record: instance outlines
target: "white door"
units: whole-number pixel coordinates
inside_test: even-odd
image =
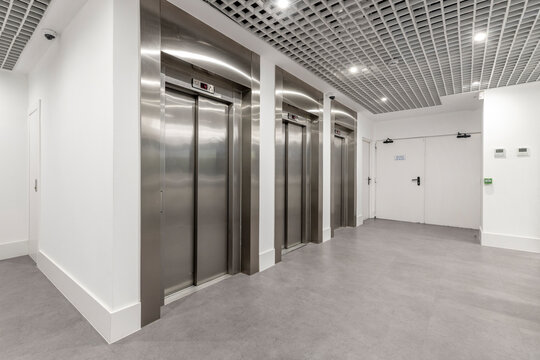
[[[472,134],[470,138],[456,138],[456,136],[435,137],[426,139],[426,173],[425,192],[426,200],[425,219],[426,223],[439,225],[478,229],[480,225],[481,211],[482,177],[482,147],[480,134]]]
[[[425,139],[420,139],[413,139],[395,140],[394,143],[386,144],[378,141],[376,153],[377,160],[376,195],[376,218],[424,223],[424,170],[425,148]]]
[[[363,176],[362,185],[362,209],[363,219],[365,220],[370,218],[370,189],[372,181],[370,171],[370,143],[364,140],[362,146],[362,178]]]
[[[40,179],[40,104],[30,112],[28,120],[29,136],[29,246],[29,254],[34,261],[37,261],[38,246],[40,197],[41,186]]]

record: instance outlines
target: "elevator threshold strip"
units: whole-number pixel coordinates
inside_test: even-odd
[[[300,243],[296,245],[295,245],[290,248],[286,249],[282,249],[282,255],[285,255],[289,253],[299,249],[309,244],[307,243]]]
[[[233,275],[227,274],[214,279],[197,286],[194,285],[169,295],[165,297],[164,301],[164,305],[167,305],[173,302],[183,298],[196,292],[206,288],[222,281],[232,276]]]

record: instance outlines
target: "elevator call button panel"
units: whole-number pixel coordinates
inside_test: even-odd
[[[192,87],[209,93],[214,94],[215,90],[214,85],[208,84],[196,79],[192,79]]]

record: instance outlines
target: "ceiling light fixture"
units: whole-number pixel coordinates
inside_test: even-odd
[[[365,67],[360,70],[364,73],[368,73],[369,71],[370,70],[366,67]]]
[[[484,32],[479,32],[474,35],[474,41],[477,42],[484,42],[487,38],[487,34]]]
[[[382,97],[381,100],[383,102],[387,102],[388,99],[386,97]]]
[[[290,1],[288,0],[277,0],[276,3],[277,7],[281,9],[285,9],[290,6]]]
[[[480,84],[480,82],[479,81],[475,81],[470,85],[475,86],[479,86]]]
[[[354,74],[358,73],[359,69],[358,71],[358,67],[354,66],[353,66],[349,68],[349,72],[352,74]]]

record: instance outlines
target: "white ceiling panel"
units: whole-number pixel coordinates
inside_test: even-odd
[[[290,57],[325,80],[375,114],[440,105],[442,96],[450,95],[540,80],[540,0],[510,0],[479,1],[437,0],[378,1],[364,0],[292,0],[286,9],[279,8],[275,0],[204,0]],[[484,42],[476,42],[473,37],[482,31],[488,36]],[[359,70],[353,75],[348,71],[353,66]]]

